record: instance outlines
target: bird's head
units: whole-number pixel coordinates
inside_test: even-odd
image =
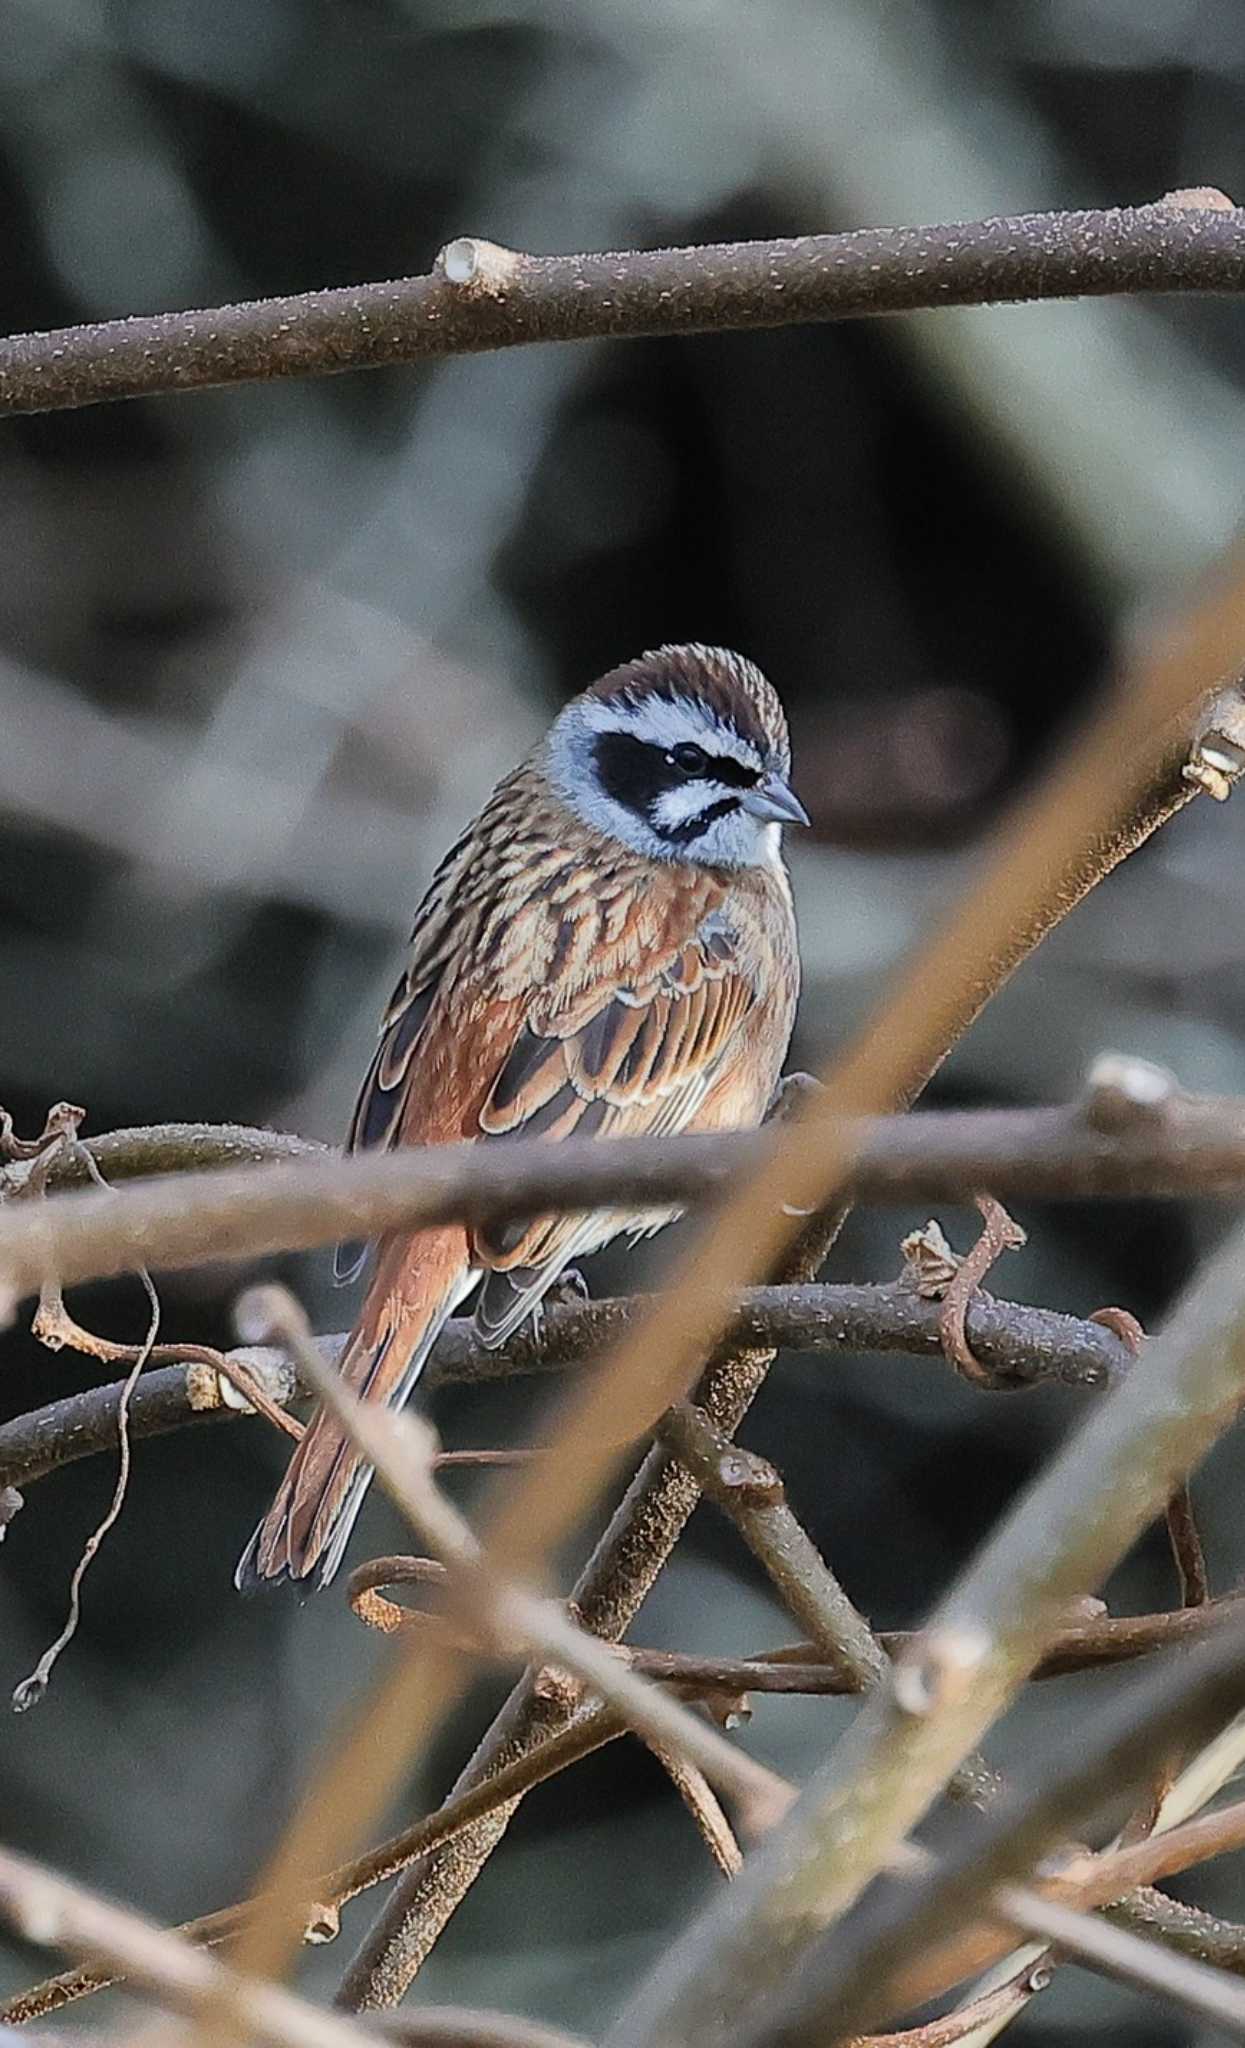
[[[790,749],[786,720],[776,692],[755,664],[727,650],[693,644],[663,647],[611,671],[563,708],[545,743],[545,768],[557,792],[586,824],[655,859],[731,867],[767,865],[778,859],[781,825],[809,821],[789,785]]]

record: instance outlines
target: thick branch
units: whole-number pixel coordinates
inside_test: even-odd
[[[1142,207],[1013,217],[945,226],[879,229],[742,244],[542,257],[513,252],[467,236],[446,246],[430,275],[212,309],[133,318],[11,338],[0,345],[0,412],[21,413],[250,381],[319,375],[544,342],[766,328],[936,307],[1151,292],[1239,292],[1245,282],[1245,222],[1239,210],[1160,204]]]
[[[938,1304],[923,1299],[902,1283],[878,1286],[817,1285],[748,1289],[727,1344],[761,1345],[828,1354],[907,1354],[941,1361]],[[1126,1371],[1129,1355],[1120,1340],[1099,1324],[982,1296],[971,1307],[967,1325],[976,1355],[997,1374],[1002,1389],[1053,1382],[1095,1388],[1112,1383]],[[474,1383],[517,1374],[564,1369],[591,1359],[647,1304],[644,1297],[547,1308],[540,1334],[524,1333],[499,1351],[488,1351],[475,1336],[470,1318],[455,1319],[440,1338],[430,1365],[430,1382]],[[117,1447],[119,1381],[70,1396],[0,1426],[0,1486],[27,1487],[67,1463]],[[221,1392],[218,1375],[200,1366],[172,1366],[143,1375],[129,1404],[131,1437],[158,1436],[192,1424],[225,1420],[246,1413]],[[263,1375],[265,1390],[283,1407],[297,1398],[293,1376],[276,1353],[251,1348],[227,1355]],[[318,1340],[326,1355],[336,1356],[344,1339],[336,1335]]]
[[[713,1200],[749,1178],[773,1152],[769,1132],[629,1140],[438,1147],[386,1155],[335,1156],[280,1134],[174,1126],[94,1141],[109,1170],[149,1173],[163,1161],[205,1163],[217,1142],[250,1160],[269,1142],[279,1156],[264,1163],[175,1175],[109,1191],[75,1190],[37,1204],[10,1205],[0,1217],[0,1281],[17,1296],[33,1293],[51,1271],[67,1285],[151,1266],[190,1267],[228,1258],[247,1259],[405,1227],[530,1215],[544,1210]],[[1103,1121],[1107,1091],[1094,1086],[1081,1104],[1036,1110],[949,1112],[843,1121],[828,1128],[823,1142],[857,1158],[847,1182],[854,1199],[882,1203],[967,1199],[979,1188],[1037,1199],[1198,1195],[1235,1196],[1245,1193],[1245,1099],[1184,1096],[1173,1088],[1156,1102],[1132,1104],[1110,1092],[1110,1121]]]

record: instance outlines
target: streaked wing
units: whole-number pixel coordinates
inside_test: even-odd
[[[757,984],[742,962],[739,939],[716,908],[681,945],[634,962],[631,976],[595,990],[573,983],[561,1008],[554,989],[534,1002],[479,1114],[480,1131],[489,1141],[517,1137],[618,1136],[673,1133],[688,1127],[720,1075],[740,1028],[757,999]],[[487,1270],[476,1321],[486,1342],[504,1342],[567,1263],[625,1228],[645,1229],[648,1218],[569,1215],[524,1221],[474,1232],[472,1261]]]

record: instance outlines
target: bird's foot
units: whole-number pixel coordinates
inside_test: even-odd
[[[576,1266],[565,1268],[546,1292],[543,1303],[549,1307],[563,1307],[582,1306],[590,1300],[590,1290],[582,1273]]]

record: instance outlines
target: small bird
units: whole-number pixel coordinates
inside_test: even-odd
[[[730,651],[693,644],[663,647],[616,668],[567,704],[531,756],[504,778],[437,868],[416,917],[406,966],[389,1005],[350,1128],[348,1148],[711,1131],[756,1126],[769,1106],[790,1038],[800,981],[791,891],[781,852],[782,824],[809,822],[791,787],[788,725],[775,690],[753,663]],[[406,1401],[445,1321],[480,1282],[475,1327],[486,1346],[504,1345],[571,1262],[626,1234],[634,1240],[662,1228],[678,1210],[559,1215],[483,1228],[456,1224],[386,1235],[375,1248],[364,1300],[339,1368],[356,1395],[397,1407]],[[274,1501],[236,1568],[240,1590],[289,1579],[324,1586],[337,1570],[372,1473],[331,1415],[319,1410],[295,1450]]]

